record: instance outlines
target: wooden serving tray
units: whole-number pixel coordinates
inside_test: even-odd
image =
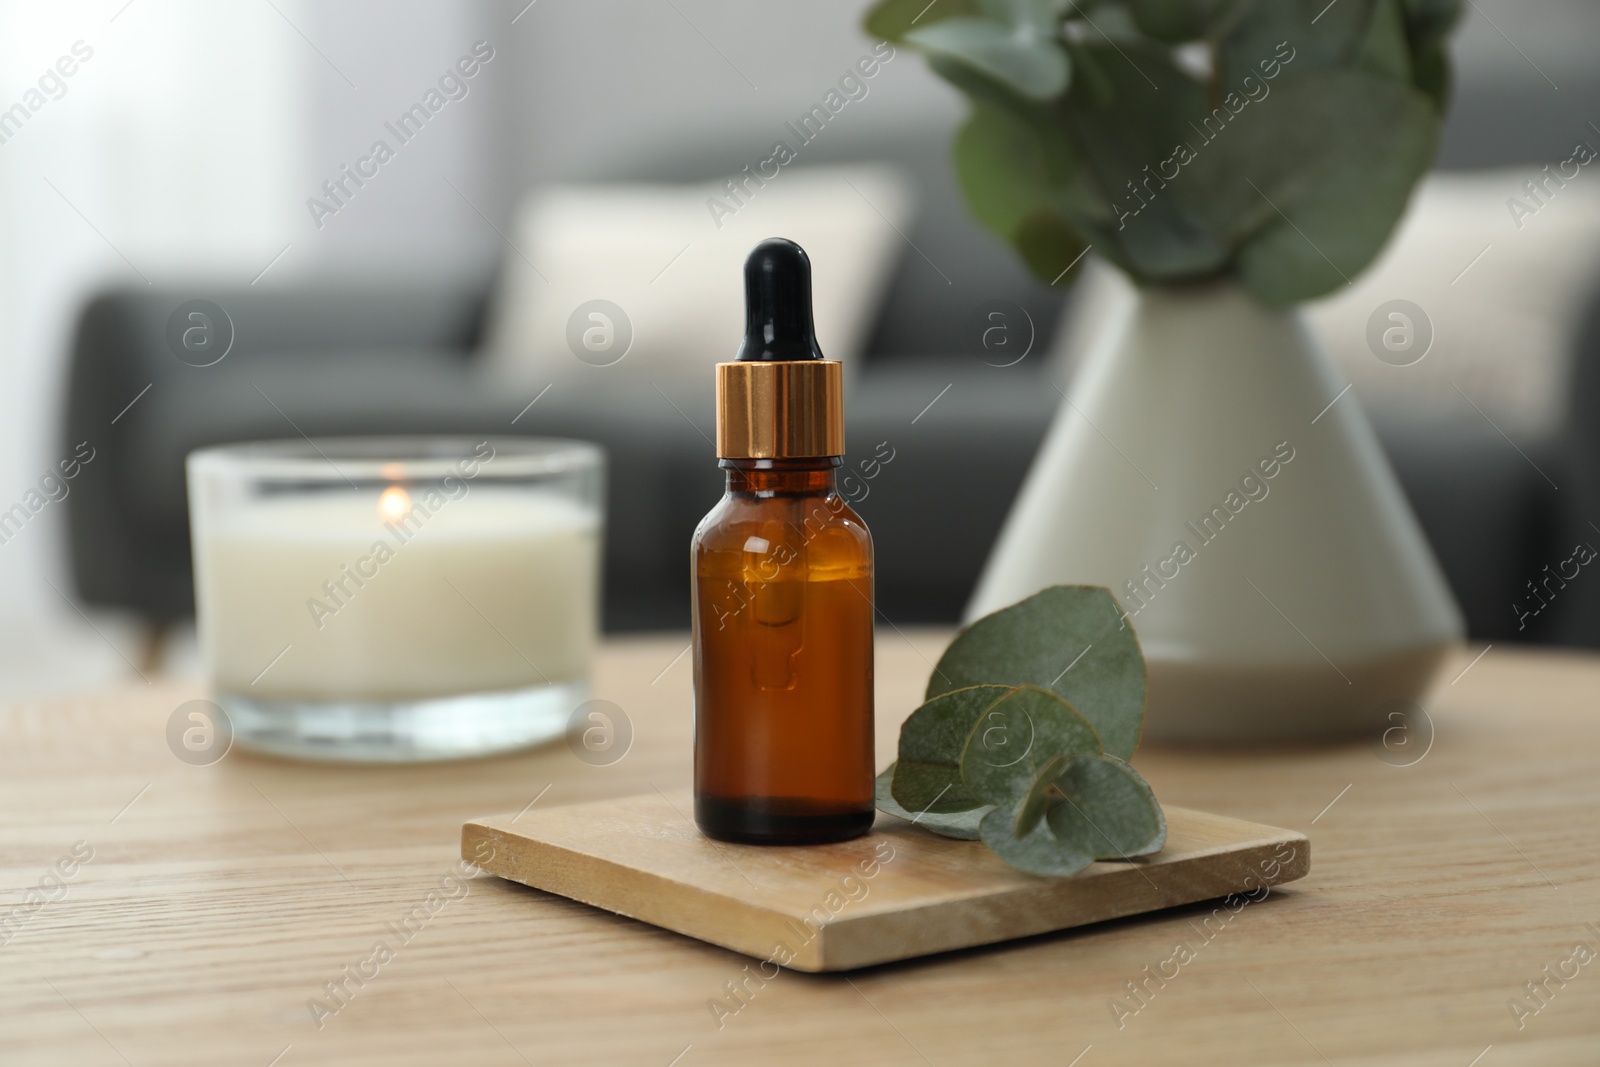
[[[881,812],[870,834],[848,842],[810,846],[748,846],[712,842],[691,821],[692,799],[687,791],[676,795],[653,794],[486,818],[463,825],[462,857],[493,874],[801,971],[838,971],[1018,938],[1240,893],[1261,897],[1266,887],[1302,878],[1309,869],[1309,841],[1300,833],[1181,808],[1166,808],[1170,834],[1163,852],[1142,860],[1098,863],[1065,880],[1040,878],[1009,869],[978,842],[943,838]]]

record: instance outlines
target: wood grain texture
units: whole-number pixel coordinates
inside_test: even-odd
[[[692,793],[660,793],[476,820],[463,826],[462,856],[489,873],[738,951],[769,963],[809,972],[846,970],[1020,938],[1236,894],[1228,907],[1235,911],[1275,886],[1304,877],[1309,865],[1309,841],[1299,833],[1180,808],[1168,809],[1169,837],[1163,852],[1142,861],[1096,863],[1071,879],[1043,879],[1010,870],[979,842],[951,840],[914,828],[906,820],[880,814],[870,835],[831,845],[781,848],[715,843],[702,836],[691,821]]]
[[[304,765],[236,753],[208,768],[179,763],[163,740],[168,716],[198,685],[161,685],[0,704],[0,916],[23,904],[46,870],[81,840],[95,853],[0,949],[0,1064],[169,1067],[345,1065],[532,1064],[701,1065],[1019,1067],[1193,1064],[1367,1067],[1469,1067],[1537,1067],[1600,1063],[1600,963],[1587,965],[1520,1028],[1506,1006],[1600,921],[1600,657],[1494,648],[1463,674],[1477,648],[1446,669],[1428,706],[1435,733],[1424,757],[1384,752],[1376,738],[1350,745],[1227,751],[1148,748],[1134,760],[1164,802],[1293,829],[1308,835],[1317,856],[1310,874],[1208,930],[1209,903],[840,975],[789,973],[755,987],[745,956],[484,874],[453,888],[462,824],[475,816],[688,788],[692,710],[685,636],[608,642],[597,664],[595,695],[621,705],[634,723],[633,749],[613,766],[586,766],[562,745],[474,764],[359,768]],[[900,720],[914,707],[948,633],[883,629],[878,644],[879,765],[890,760]],[[307,1005],[420,907],[431,917],[319,1028]],[[1172,979],[1149,981],[1182,942],[1193,952]],[[1131,981],[1150,984],[1136,1014],[1117,1016]],[[746,989],[735,1013],[718,1016],[731,987]]]

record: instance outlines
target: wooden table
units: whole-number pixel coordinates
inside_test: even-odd
[[[305,765],[234,753],[213,767],[186,766],[166,748],[165,720],[198,686],[153,686],[0,707],[0,922],[11,915],[12,938],[0,948],[0,1064],[170,1065],[431,1064],[935,1064],[1311,1064],[1479,1067],[1600,1062],[1600,959],[1550,990],[1536,1015],[1524,984],[1567,964],[1576,942],[1600,947],[1600,832],[1600,658],[1494,648],[1451,684],[1471,656],[1447,669],[1431,706],[1437,737],[1420,763],[1392,767],[1367,744],[1244,752],[1144,750],[1137,761],[1164,801],[1302,830],[1314,841],[1311,876],[1220,923],[1207,905],[844,976],[784,974],[756,989],[719,1030],[710,1007],[750,961],[729,952],[491,878],[454,883],[460,823],[475,815],[685,786],[690,777],[690,680],[683,638],[611,641],[598,666],[595,693],[624,707],[637,731],[632,751],[611,767],[583,764],[561,743],[527,754],[467,764],[382,769]],[[884,632],[879,644],[880,761],[884,763],[946,634]],[[317,1025],[309,1000],[339,1006]],[[343,981],[343,1005],[326,997],[325,983]],[[1519,1028],[1508,999],[1530,1004]],[[1129,981],[1146,985],[1142,1003],[1128,998]],[[45,876],[62,856],[71,876]],[[371,963],[381,940],[393,957]]]

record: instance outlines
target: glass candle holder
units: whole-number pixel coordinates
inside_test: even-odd
[[[604,457],[596,445],[547,438],[372,438],[265,442],[199,449],[187,461],[199,640],[217,703],[229,714],[236,744],[289,756],[372,761],[430,760],[476,756],[533,745],[563,734],[569,713],[586,698],[589,667],[597,630]]]

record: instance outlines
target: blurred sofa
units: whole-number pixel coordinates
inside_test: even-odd
[[[604,623],[608,631],[685,628],[689,620],[688,542],[695,524],[721,493],[722,478],[707,440],[712,427],[710,361],[732,354],[709,352],[704,383],[564,387],[535,403],[482,373],[480,350],[491,278],[483,277],[360,283],[334,278],[277,288],[172,284],[104,291],[87,302],[75,329],[63,419],[64,440],[93,442],[100,458],[84,468],[67,503],[71,569],[77,593],[86,604],[127,609],[151,620],[178,620],[193,611],[182,458],[197,446],[250,439],[392,433],[530,434],[584,438],[603,444],[609,457]],[[847,405],[848,467],[886,446],[894,457],[872,478],[858,507],[875,533],[880,607],[886,625],[955,622],[1059,400],[1065,369],[1045,358],[1069,295],[1028,278],[1011,253],[971,221],[948,172],[946,131],[897,145],[872,145],[920,179],[920,208],[885,298]],[[1591,416],[1600,393],[1600,320],[1570,360],[1567,410],[1553,431],[1513,447],[1491,425],[1465,420],[1420,423],[1378,414],[1374,425],[1478,639],[1600,645],[1594,611],[1600,591],[1568,597],[1521,628],[1511,606],[1545,565],[1567,557],[1573,539],[1600,510],[1600,441]],[[167,338],[167,321],[179,304],[211,300],[233,320],[234,348],[215,366],[195,367],[177,358]],[[998,301],[1023,310],[1036,329],[1033,354],[1013,366],[1000,366],[982,347],[980,310]],[[736,169],[703,152],[655,168],[661,179],[694,178]]]

